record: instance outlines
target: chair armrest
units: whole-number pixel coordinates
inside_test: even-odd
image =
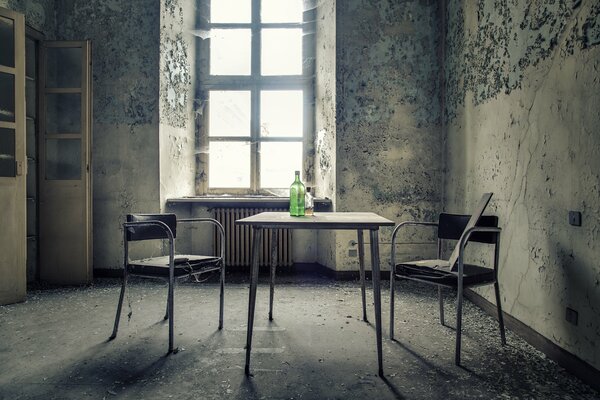
[[[396,264],[395,259],[395,252],[396,238],[398,231],[402,228],[406,226],[421,226],[438,227],[438,223],[434,222],[430,222],[408,221],[404,221],[396,226],[392,234],[391,265],[390,271],[394,274]]]
[[[175,255],[174,240],[173,234],[168,225],[161,221],[155,220],[150,220],[148,221],[143,221],[127,222],[123,223],[124,233],[124,243],[127,244],[128,243],[127,236],[127,229],[131,227],[140,226],[157,226],[163,229],[167,235],[169,242],[169,267],[172,274],[174,270],[174,253]],[[127,255],[126,255],[124,260],[126,268],[129,261]]]
[[[183,219],[178,219],[177,222],[180,223],[194,223],[201,222],[210,223],[216,226],[219,232],[221,239],[222,246],[221,247],[221,253],[220,257],[225,265],[225,257],[224,259],[225,251],[225,232],[224,228],[220,222],[215,219],[211,218],[185,218]]]
[[[499,236],[501,232],[501,228],[497,227],[480,227],[476,226],[464,231],[459,240],[458,269],[459,278],[462,278],[463,272],[463,266],[464,250],[467,243],[471,235],[476,232],[481,232],[496,233],[498,236],[496,243],[497,247],[499,244]],[[497,268],[497,260],[495,260],[494,266],[494,270],[498,269]],[[462,281],[462,279],[459,280]]]

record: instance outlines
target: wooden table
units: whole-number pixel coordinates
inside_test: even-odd
[[[277,243],[275,239],[276,229],[320,229],[343,230],[357,230],[359,249],[359,257],[361,277],[363,308],[363,320],[366,320],[365,292],[364,279],[364,249],[363,230],[369,230],[370,234],[372,268],[373,294],[374,298],[376,337],[379,376],[383,376],[382,351],[381,302],[380,275],[379,244],[378,232],[381,226],[394,226],[394,222],[371,212],[334,212],[316,213],[312,216],[292,217],[286,212],[265,212],[235,221],[237,225],[251,226],[253,232],[253,238],[251,258],[251,277],[249,298],[245,374],[250,375],[249,369],[258,277],[259,251],[261,244],[263,229],[272,229],[272,253],[269,319],[272,320],[275,269],[276,267]]]

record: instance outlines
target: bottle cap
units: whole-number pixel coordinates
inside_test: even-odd
[[[311,190],[312,188],[310,187],[306,187],[306,192],[311,192]]]

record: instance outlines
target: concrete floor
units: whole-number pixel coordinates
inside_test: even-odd
[[[305,279],[282,277],[276,289],[275,321],[267,321],[268,285],[260,284],[258,291],[251,378],[245,377],[243,369],[247,311],[248,285],[241,280],[226,287],[225,330],[218,331],[218,286],[213,283],[182,283],[176,288],[175,341],[180,353],[165,357],[167,345],[167,324],[162,322],[167,287],[162,283],[143,280],[133,281],[126,297],[118,338],[111,342],[106,340],[111,331],[119,290],[119,280],[97,280],[92,287],[31,290],[26,303],[0,307],[0,399],[166,399],[360,399],[367,398],[446,399],[450,398],[521,399],[599,399],[600,395],[508,331],[506,348],[501,346],[496,322],[468,301],[465,308],[463,346],[463,368],[453,365],[454,329],[439,325],[435,289],[402,281],[395,325],[397,341],[387,339],[389,294],[387,288],[383,291],[384,360],[385,380],[377,377],[374,327],[361,321],[360,291],[357,282],[337,282],[321,277]],[[454,325],[451,311],[453,295],[447,294],[447,323]],[[373,315],[370,288],[368,315]]]

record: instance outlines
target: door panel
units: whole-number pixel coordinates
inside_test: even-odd
[[[40,231],[40,278],[50,282],[64,284],[88,284],[92,278],[91,193],[90,159],[91,131],[90,45],[89,41],[75,42],[44,42],[42,49],[42,72],[41,76],[43,92],[41,106],[41,133],[39,142],[40,172],[40,207],[39,211]]]
[[[0,304],[8,304],[24,300],[26,292],[26,192],[25,131],[25,31],[23,15],[0,8],[0,81],[0,227]]]

